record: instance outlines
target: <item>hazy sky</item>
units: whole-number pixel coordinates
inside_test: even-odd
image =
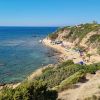
[[[100,22],[100,0],[0,0],[0,26],[35,26],[61,26],[65,25],[82,23],[89,22],[93,20]]]

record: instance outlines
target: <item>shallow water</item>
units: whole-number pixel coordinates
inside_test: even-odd
[[[56,58],[53,56],[49,56],[49,53],[52,54],[52,50],[50,48],[46,48],[43,44],[39,43],[39,40],[44,38],[45,37],[50,33],[54,32],[57,28],[55,27],[0,27],[0,83],[4,83],[17,82],[24,80],[25,78],[35,70],[43,65],[51,64],[52,63],[56,63]]]

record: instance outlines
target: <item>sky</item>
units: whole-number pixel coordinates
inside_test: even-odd
[[[94,21],[94,20],[100,23],[100,0],[0,0],[0,26],[60,26],[71,25],[83,23],[90,22]]]

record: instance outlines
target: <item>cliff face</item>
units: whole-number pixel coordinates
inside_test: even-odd
[[[62,28],[58,29],[58,31],[56,31],[56,32],[52,34],[50,38],[56,34],[55,38],[54,39],[54,40],[58,40],[63,41],[63,40],[68,42],[72,42],[75,46],[83,47],[87,49],[87,48],[89,49],[90,47],[92,51],[93,50],[95,49],[95,52],[99,54],[100,54],[100,24],[92,23],[88,23],[86,24],[82,24],[75,26],[69,26]]]

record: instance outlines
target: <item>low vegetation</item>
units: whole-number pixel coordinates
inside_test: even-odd
[[[88,41],[88,42],[92,43],[96,42],[99,43],[100,41],[100,35],[98,34],[94,34],[96,35],[92,35]]]
[[[0,96],[0,100],[56,100],[57,96],[57,92],[60,91],[64,90],[65,89],[71,88],[73,87],[75,83],[79,82],[83,82],[85,79],[85,75],[86,73],[90,73],[94,74],[96,71],[100,69],[100,64],[84,65],[74,64],[73,61],[69,60],[69,61],[64,62],[53,67],[48,68],[44,69],[42,75],[37,77],[36,79],[31,80],[31,82],[27,81],[23,82],[21,85],[14,89],[9,88],[5,88],[1,91]]]
[[[97,48],[96,52],[99,54],[100,54],[100,24],[99,24],[95,21],[94,21],[91,23],[82,24],[73,26],[68,26],[61,28],[60,28],[55,32],[54,33],[49,35],[48,37],[52,40],[54,40],[58,39],[60,33],[61,35],[62,33],[62,39],[65,40],[69,41],[70,42],[74,42],[75,46],[81,47],[83,45],[81,45],[83,38],[86,38],[90,32],[92,33],[96,33],[92,35],[86,40],[88,41],[84,41],[87,43],[84,43],[88,46],[86,47],[90,47],[94,48],[92,49]]]
[[[66,89],[74,87],[74,84],[78,82],[79,82],[83,81],[81,80],[84,79],[83,82],[85,79],[84,75],[85,77],[85,71],[83,70],[81,70],[77,72],[70,76],[60,83],[61,84],[57,86],[52,89],[59,91],[62,91]]]
[[[58,36],[58,34],[54,33],[50,34],[49,33],[49,37],[51,40],[55,40]]]
[[[0,100],[56,100],[57,96],[57,92],[52,90],[49,90],[46,85],[47,84],[42,83],[44,82],[39,81],[36,81],[32,82],[25,82],[23,83],[18,87],[16,89],[6,88],[3,89],[1,94],[0,95]]]
[[[74,84],[78,82],[83,79],[85,79],[84,77],[86,73],[96,74],[95,73],[96,71],[100,69],[100,64],[86,65],[74,64],[73,61],[69,60],[69,61],[64,62],[60,64],[57,66],[50,68],[46,68],[48,69],[43,70],[43,74],[40,76],[36,78],[36,80],[40,80],[47,84],[48,87],[51,88],[52,88],[58,91],[61,90],[68,88]]]

